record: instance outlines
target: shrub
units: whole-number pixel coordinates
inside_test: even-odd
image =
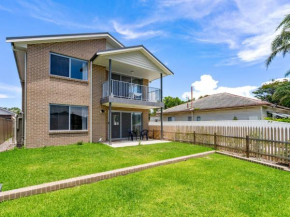
[[[278,118],[272,118],[268,117],[264,119],[267,120],[274,121],[283,122],[290,123],[290,118],[282,118],[276,119]]]
[[[78,140],[77,145],[83,145],[83,141],[79,141]]]

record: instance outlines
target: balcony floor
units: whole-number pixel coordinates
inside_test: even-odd
[[[111,97],[106,97],[101,99],[101,104],[107,106],[109,106],[109,102],[111,102],[113,107],[120,107],[131,108],[150,109],[163,107],[164,109],[164,103],[162,102],[152,102],[148,101],[136,100],[131,99],[114,97],[110,96]]]
[[[108,145],[111,147],[116,148],[125,147],[134,146],[138,146],[140,140],[128,141],[127,139],[125,140],[120,140],[112,141],[112,145],[109,145],[109,141],[102,143]],[[172,141],[162,140],[157,140],[149,139],[148,141],[146,140],[141,140],[141,145],[147,145],[163,143],[168,143]]]

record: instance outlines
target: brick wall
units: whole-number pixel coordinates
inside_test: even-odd
[[[27,148],[62,145],[71,144],[80,141],[88,142],[91,138],[89,133],[90,127],[90,66],[88,73],[88,81],[83,81],[55,76],[50,75],[49,67],[50,52],[58,53],[72,57],[88,60],[99,50],[104,50],[106,47],[106,39],[99,40],[88,40],[67,42],[55,43],[46,43],[42,44],[28,45],[27,52],[27,126],[26,142],[25,144]],[[59,104],[88,106],[89,117],[88,118],[88,132],[73,131],[69,132],[65,131],[53,132],[49,132],[49,103]],[[107,80],[107,72],[104,66],[93,65],[92,81],[93,85],[92,130],[93,142],[98,142],[102,137],[102,141],[107,140],[108,128],[108,107],[103,106],[99,103],[102,96],[102,83]],[[143,128],[148,130],[148,110],[125,108],[115,108],[113,104],[113,110],[134,111],[143,112]],[[148,80],[144,79],[144,85],[148,85]],[[100,113],[102,109],[106,113]]]
[[[104,50],[106,47],[106,42],[105,38],[100,40],[88,40],[67,42],[55,43],[49,43],[28,45],[27,52],[27,122],[26,147],[30,148],[54,145],[62,145],[74,143],[81,140],[85,142],[89,141],[89,132],[81,133],[71,133],[65,132],[49,133],[49,103],[88,106],[90,106],[90,89],[89,82],[80,81],[66,78],[62,78],[50,75],[49,68],[49,56],[50,52],[53,52],[77,58],[88,60],[99,50]],[[90,70],[87,75],[90,79]],[[90,128],[88,120],[88,130]]]

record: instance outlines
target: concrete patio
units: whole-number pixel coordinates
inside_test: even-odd
[[[109,145],[110,147],[116,148],[132,146],[138,146],[139,144],[144,145],[148,145],[162,143],[168,143],[172,141],[162,140],[156,140],[150,139],[148,140],[136,140],[132,141],[124,140],[120,140],[112,141],[112,142],[111,146],[108,141],[104,142],[103,144]]]

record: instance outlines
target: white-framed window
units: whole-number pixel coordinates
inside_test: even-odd
[[[168,117],[168,121],[175,121],[175,117]]]
[[[50,73],[51,75],[55,75],[65,77],[87,81],[88,79],[88,62],[83,60],[78,59],[62,55],[53,53],[50,53]]]
[[[192,117],[190,116],[188,116],[188,121],[192,121]]]
[[[86,106],[75,106],[65,105],[51,104],[49,105],[50,115],[50,130],[52,131],[65,130],[87,130],[88,114],[88,107]]]
[[[201,117],[199,116],[197,116],[196,121],[201,121]]]

